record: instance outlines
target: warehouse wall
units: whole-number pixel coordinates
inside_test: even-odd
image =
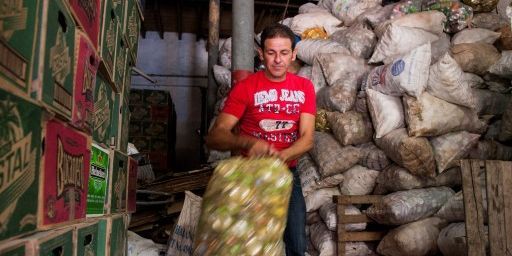
[[[174,165],[177,171],[187,171],[197,168],[200,161],[199,155],[200,149],[200,137],[196,131],[200,129],[201,97],[199,86],[207,86],[207,63],[208,58],[204,39],[197,41],[194,34],[184,33],[179,41],[177,33],[165,33],[163,41],[156,32],[147,32],[145,40],[141,37],[139,41],[138,61],[136,66],[158,81],[156,85],[151,85],[151,83],[139,76],[133,76],[132,81],[132,89],[150,89],[167,90],[171,94],[176,108],[177,122],[176,162]]]

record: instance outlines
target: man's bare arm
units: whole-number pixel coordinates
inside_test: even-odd
[[[310,150],[313,146],[315,125],[315,116],[311,114],[307,113],[302,113],[300,116],[300,127],[299,131],[300,135],[299,139],[293,143],[290,147],[279,152],[277,154],[283,161],[287,162],[298,158],[302,155]]]
[[[267,142],[252,137],[236,135],[232,131],[239,120],[238,118],[230,114],[224,113],[220,113],[215,122],[214,125],[206,138],[206,144],[208,148],[223,151],[246,150],[249,156],[260,156],[270,154],[274,152],[271,146]]]

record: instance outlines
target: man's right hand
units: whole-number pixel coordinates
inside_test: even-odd
[[[272,145],[267,142],[263,140],[258,139],[252,144],[247,152],[248,156],[253,157],[257,157],[273,155],[277,152],[276,151]]]

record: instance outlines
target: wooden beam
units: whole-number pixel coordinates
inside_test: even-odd
[[[183,4],[182,0],[176,0],[175,3],[176,1],[177,19],[177,25],[178,39],[180,40],[182,39],[183,27],[182,29],[183,11],[183,7],[182,9]]]
[[[486,161],[487,196],[488,212],[489,235],[490,251],[490,255],[505,255],[506,246],[505,239],[506,234],[504,229],[505,225],[504,206],[503,190],[501,185],[502,181],[500,166],[498,162],[494,161]]]
[[[482,256],[486,255],[485,250],[485,237],[483,221],[483,215],[481,183],[478,175],[480,171],[480,166],[483,162],[476,160],[463,160],[461,163],[461,169],[463,188],[464,203],[465,209],[466,231],[468,251],[468,256]]]
[[[159,35],[161,39],[164,39],[164,30],[163,25],[162,18],[160,10],[159,0],[154,0],[153,8],[154,8],[153,10],[156,14],[156,18],[155,18],[158,31]]]
[[[197,19],[196,30],[196,42],[198,42],[202,37],[202,28],[203,18],[204,8],[207,8],[203,5],[200,5],[199,7],[195,9],[197,16],[196,21]]]
[[[506,162],[500,161],[501,169],[502,185],[501,183],[503,193],[504,205],[504,220],[505,230],[504,234],[506,246],[506,256],[512,256],[512,162]]]

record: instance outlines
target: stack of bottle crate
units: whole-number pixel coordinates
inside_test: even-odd
[[[138,0],[14,0],[3,2],[0,11],[0,255],[113,255],[125,255],[129,214],[135,211],[136,176],[137,162],[127,156],[129,118],[128,101],[131,78],[131,67],[135,65],[137,54],[137,44],[142,15]]]

